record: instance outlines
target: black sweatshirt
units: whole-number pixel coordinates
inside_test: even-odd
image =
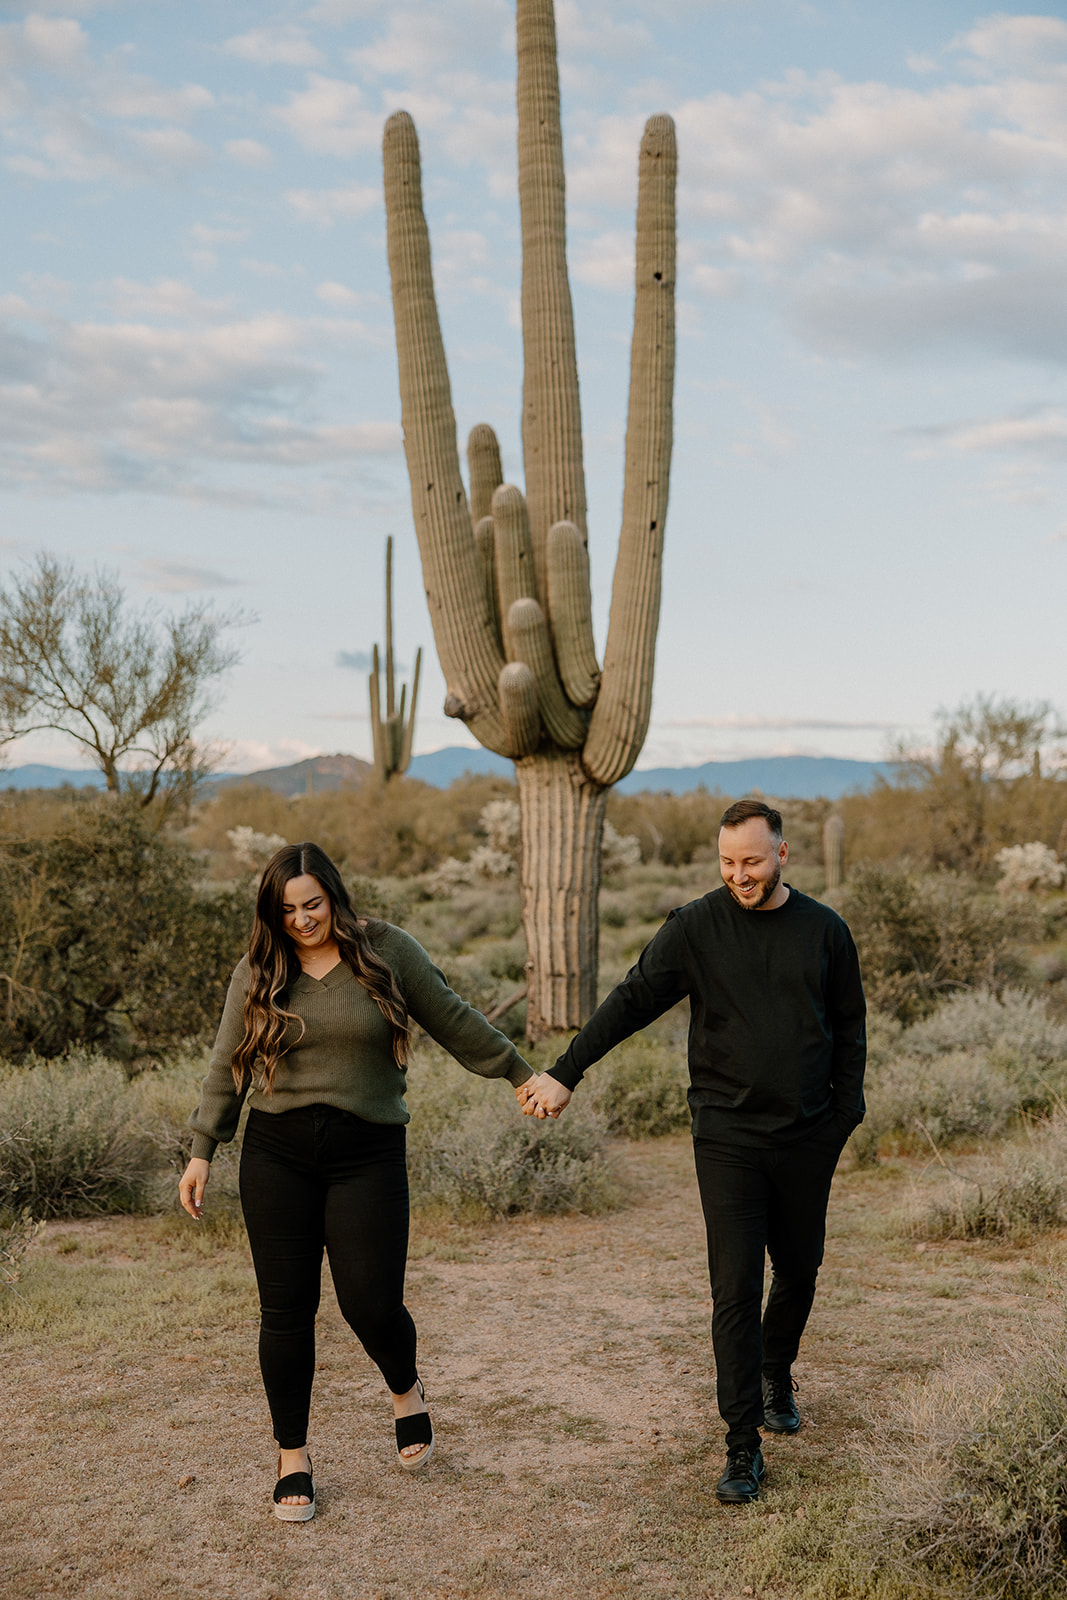
[[[783,906],[773,910],[745,910],[724,886],[672,912],[625,978],[604,1000],[551,1070],[551,1075],[573,1090],[588,1068],[621,1042],[688,996],[690,1000],[689,1058],[694,1135],[721,1143],[766,1147],[790,1144],[835,1125],[843,1141],[864,1116],[865,1004],[856,949],[846,924],[834,910],[792,889]]]

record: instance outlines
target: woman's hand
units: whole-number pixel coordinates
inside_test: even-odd
[[[179,1196],[182,1207],[196,1220],[200,1220],[203,1209],[203,1198],[205,1189],[210,1177],[210,1162],[201,1158],[191,1158],[179,1184]]]
[[[516,1090],[524,1115],[532,1115],[540,1119],[557,1119],[572,1097],[572,1092],[550,1075],[545,1073],[528,1080]]]

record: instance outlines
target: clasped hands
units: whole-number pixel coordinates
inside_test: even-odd
[[[546,1072],[529,1078],[515,1089],[515,1094],[524,1115],[531,1115],[541,1119],[557,1119],[572,1097],[572,1091]]]

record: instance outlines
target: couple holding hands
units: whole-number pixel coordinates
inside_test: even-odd
[[[686,997],[690,1001],[689,1058],[696,1174],[707,1229],[718,1406],[726,1426],[727,1462],[714,1493],[725,1504],[755,1500],[764,1474],[759,1428],[791,1434],[801,1427],[791,1369],[814,1296],[831,1181],[843,1145],[864,1114],[865,1008],[855,947],[841,917],[782,880],[788,854],[780,813],[758,801],[741,801],[725,811],[719,835],[721,887],[672,912],[623,981],[608,995],[550,1071],[536,1076],[507,1038],[451,990],[420,944],[395,926],[356,914],[336,867],[314,843],[286,846],[273,855],[262,876],[248,953],[234,972],[198,1108],[191,1117],[192,1157],[179,1185],[182,1207],[199,1219],[215,1148],[235,1135],[245,1094],[250,1106],[240,1163],[240,1192],[261,1302],[260,1365],[280,1456],[273,1508],[281,1520],[306,1521],[315,1514],[315,1495],[307,1439],[323,1249],[327,1252],[341,1313],[381,1372],[392,1397],[399,1464],[409,1472],[427,1465],[435,1439],[416,1365],[416,1330],[403,1298],[408,1232],[404,1094],[410,1023],[415,1022],[473,1073],[509,1080],[525,1115],[557,1118],[590,1065]],[[774,1271],[765,1311],[761,1299],[766,1253]]]

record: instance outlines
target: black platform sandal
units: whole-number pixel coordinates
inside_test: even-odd
[[[274,1513],[279,1520],[300,1522],[312,1519],[315,1514],[315,1493],[312,1476],[310,1472],[295,1472],[279,1478],[273,1491]],[[292,1505],[279,1503],[285,1498],[293,1496],[307,1496],[310,1503]],[[309,1456],[309,1470],[312,1463]],[[279,1473],[281,1464],[279,1456]]]
[[[395,1418],[397,1456],[400,1466],[408,1471],[418,1470],[425,1466],[433,1453],[434,1443],[434,1431],[428,1411],[418,1414]],[[403,1449],[420,1443],[426,1446],[417,1456],[406,1457],[401,1453]],[[421,1397],[425,1402],[425,1393],[421,1380],[415,1379]]]

